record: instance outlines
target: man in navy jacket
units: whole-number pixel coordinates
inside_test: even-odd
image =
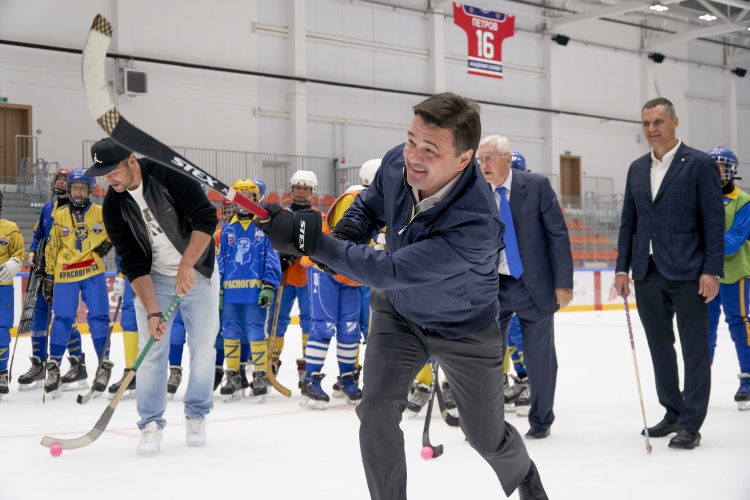
[[[505,348],[498,322],[497,252],[502,248],[503,227],[493,197],[474,159],[481,134],[478,104],[454,94],[446,93],[433,96],[414,107],[415,116],[407,133],[407,142],[388,151],[369,189],[354,202],[329,237],[309,228],[316,224],[303,213],[291,214],[269,205],[270,218],[262,223],[277,251],[292,246],[307,253],[336,272],[375,289],[371,301],[374,316],[367,345],[362,402],[359,406],[361,454],[372,499],[399,500],[406,498],[406,466],[403,435],[399,427],[411,382],[430,356],[439,361],[448,378],[467,440],[493,468],[507,496],[518,488],[521,499],[547,499],[539,475],[516,429],[503,420],[504,395],[501,383]],[[372,249],[366,243],[387,225],[385,252]]]
[[[672,103],[663,97],[648,101],[642,108],[642,127],[652,151],[632,163],[628,172],[618,244],[615,286],[620,295],[629,293],[628,271],[632,269],[639,315],[644,327],[651,354],[659,402],[667,409],[663,420],[648,430],[650,436],[662,437],[679,432],[669,443],[669,448],[692,449],[701,444],[699,430],[706,416],[711,384],[708,333],[708,303],[717,295],[723,270],[724,248],[724,210],[719,170],[713,159],[704,153],[687,146],[675,135],[679,121]],[[685,375],[684,391],[680,391],[673,325],[675,314],[682,348]]]

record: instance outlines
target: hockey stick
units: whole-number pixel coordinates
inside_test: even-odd
[[[435,392],[440,390],[437,384],[437,365],[434,361],[430,361],[433,377],[431,387],[431,391],[422,437],[422,446],[421,455],[426,461],[441,456],[444,450],[442,444],[434,446],[430,443],[429,436],[429,430],[435,395]]]
[[[646,420],[645,408],[643,399],[636,354],[629,307],[627,296],[624,292],[623,297],[631,346],[638,390],[644,425],[644,431],[646,448],[648,453],[652,453],[652,446],[650,443],[647,423]]]
[[[97,376],[102,367],[107,355],[108,350],[112,333],[119,314],[122,303],[122,296],[119,296],[112,323],[107,336],[95,376]],[[89,391],[84,395],[77,395],[77,404],[85,404],[92,398],[96,385],[96,378]]]
[[[32,322],[38,296],[38,289],[42,279],[42,273],[34,269],[29,275],[27,283],[26,294],[23,309],[17,330],[9,366],[8,375],[8,385],[12,380],[12,372],[14,359],[18,342],[20,336],[30,332]]]
[[[40,444],[48,448],[56,444],[60,445],[63,450],[75,449],[84,447],[92,443],[102,435],[112,417],[115,410],[121,398],[128,388],[138,369],[155,342],[156,337],[150,337],[137,358],[131,370],[124,379],[118,391],[110,401],[108,405],[92,429],[86,434],[80,437],[72,439],[63,439],[46,436],[42,439]],[[176,294],[171,303],[161,318],[160,324],[166,324],[180,303],[181,297]]]
[[[103,16],[99,14],[94,19],[83,49],[82,75],[85,95],[90,112],[100,126],[113,140],[126,149],[137,152],[167,167],[194,178],[204,185],[218,192],[233,203],[241,206],[263,220],[268,218],[268,212],[263,208],[193,164],[170,148],[131,124],[119,112],[109,94],[105,69],[105,60],[113,31],[111,23]]]
[[[49,360],[50,356],[49,347],[49,340],[51,327],[52,315],[52,300],[47,301],[48,308],[46,324],[45,331],[45,360],[42,364],[43,369],[42,370],[43,377],[42,378],[43,382],[42,399],[43,405],[46,401],[46,370],[46,364]]]
[[[438,380],[436,393],[439,407],[441,415],[443,419],[446,424],[452,427],[459,427],[459,418],[451,414],[447,409],[444,397]],[[439,372],[439,364],[435,369],[434,373],[436,377]]]
[[[271,334],[269,338],[268,344],[271,350],[271,369],[267,371],[267,377],[272,386],[277,389],[280,393],[286,397],[291,397],[291,391],[279,383],[273,373],[273,351],[275,348],[275,341],[276,337],[280,306],[283,293],[286,282],[286,270],[282,275],[282,280],[279,286],[275,304],[274,314],[272,324]]]

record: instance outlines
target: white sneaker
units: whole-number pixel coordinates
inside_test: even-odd
[[[204,416],[199,419],[190,419],[186,418],[186,444],[190,447],[198,447],[206,445],[206,420]]]
[[[156,422],[153,421],[146,424],[146,425],[141,431],[141,438],[137,450],[137,455],[155,455],[159,453],[160,447],[160,442],[162,438],[162,429],[159,428]]]

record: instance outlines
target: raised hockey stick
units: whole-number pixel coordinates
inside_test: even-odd
[[[274,312],[271,332],[268,343],[271,353],[271,369],[267,371],[267,377],[272,386],[277,389],[278,392],[286,397],[291,397],[291,390],[280,384],[273,373],[273,351],[275,348],[275,342],[279,315],[279,311],[284,288],[286,284],[286,270],[282,275],[282,280],[278,288],[278,291],[274,307]]]
[[[436,394],[441,415],[443,419],[446,424],[452,427],[459,427],[459,418],[453,415],[449,412],[447,408],[442,390],[438,380]],[[439,372],[439,365],[434,369],[435,376],[437,376]]]
[[[629,334],[630,338],[631,348],[635,370],[637,384],[644,425],[644,431],[646,448],[648,453],[652,453],[652,446],[650,443],[647,423],[646,420],[645,408],[643,399],[636,354],[630,313],[627,295],[623,294],[624,305],[625,309]]]
[[[72,439],[65,439],[46,436],[42,439],[40,444],[48,448],[55,444],[59,444],[63,450],[75,449],[84,447],[92,443],[101,436],[110,421],[117,406],[122,396],[127,390],[138,369],[153,345],[155,341],[155,337],[150,337],[137,358],[131,370],[124,379],[118,391],[110,401],[108,405],[92,429],[87,433],[80,437]],[[171,303],[163,315],[160,322],[162,324],[167,322],[178,306],[181,299],[180,296],[175,295]]]
[[[109,94],[105,69],[105,60],[113,31],[111,23],[103,16],[99,14],[94,19],[83,49],[82,75],[86,99],[90,112],[100,126],[113,140],[126,149],[137,152],[165,166],[197,180],[211,189],[216,191],[232,202],[243,207],[261,219],[268,218],[268,211],[196,166],[164,144],[134,126],[121,116]]]
[[[119,296],[115,312],[104,346],[95,376],[97,376],[103,365],[104,360],[105,361],[109,346],[112,333],[122,305],[122,296]],[[92,398],[96,385],[96,379],[90,390],[84,395],[77,395],[77,404],[85,404]]]
[[[434,361],[430,361],[431,367],[433,374],[430,397],[427,410],[422,438],[422,446],[421,455],[426,461],[441,456],[444,450],[442,444],[434,446],[430,443],[429,436],[429,430],[435,395],[436,391],[440,390],[437,384],[437,365]]]
[[[12,372],[14,359],[19,337],[30,332],[34,313],[38,296],[38,290],[43,277],[43,272],[38,272],[35,268],[29,275],[27,285],[23,309],[17,330],[9,366],[8,375],[8,383],[12,382]]]

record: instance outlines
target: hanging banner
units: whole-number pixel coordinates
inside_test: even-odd
[[[501,50],[503,40],[513,36],[515,17],[502,13],[482,9],[458,3],[453,3],[454,11],[454,23],[467,33],[469,50],[468,57],[468,73],[497,78],[503,78]]]

